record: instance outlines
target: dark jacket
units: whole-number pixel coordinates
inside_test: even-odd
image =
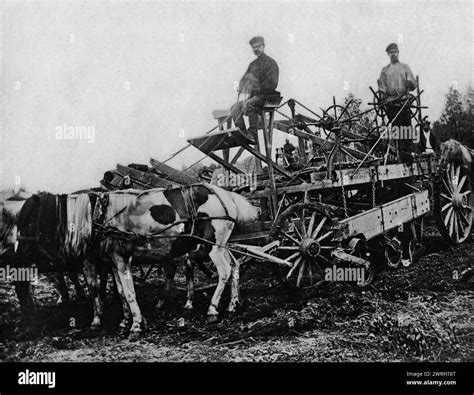
[[[264,53],[258,57],[250,64],[245,74],[240,81],[239,86],[239,91],[244,91],[246,85],[252,85],[250,89],[250,96],[265,96],[274,94],[278,84],[279,72],[278,66],[275,60]]]
[[[430,139],[430,144],[435,153],[439,153],[440,151],[440,146],[439,141],[435,134],[431,130],[429,141]],[[420,141],[418,145],[418,147],[421,153],[425,152],[426,146],[426,140],[425,135],[421,129],[420,136]]]

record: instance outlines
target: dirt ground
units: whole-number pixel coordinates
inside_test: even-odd
[[[451,248],[444,244],[434,225],[428,224],[424,240],[428,251],[417,263],[407,268],[380,271],[371,285],[364,287],[353,286],[346,283],[325,283],[319,289],[299,290],[283,288],[272,274],[271,265],[255,264],[241,276],[241,293],[243,304],[237,315],[231,319],[223,317],[215,324],[207,324],[205,315],[213,289],[196,293],[195,312],[191,315],[185,315],[183,309],[186,296],[181,268],[168,313],[165,317],[154,315],[153,309],[163,285],[157,270],[145,283],[136,282],[138,302],[148,322],[148,329],[138,341],[121,338],[116,331],[120,317],[120,305],[109,297],[105,311],[104,329],[95,333],[88,329],[92,314],[91,307],[85,302],[62,306],[57,304],[59,295],[49,279],[42,275],[35,293],[41,307],[34,336],[26,338],[15,330],[20,318],[19,307],[12,284],[0,283],[0,361],[273,361],[473,361],[474,332],[472,320],[474,307],[473,278],[456,279],[455,272],[460,273],[474,264],[474,237],[462,245]],[[199,287],[209,282],[200,273],[197,280]],[[223,303],[229,299],[225,293]]]

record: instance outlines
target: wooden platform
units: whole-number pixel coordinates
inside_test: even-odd
[[[256,144],[253,140],[244,135],[239,128],[231,128],[197,137],[186,140],[195,147],[207,154],[211,153],[215,151],[237,147],[241,147],[243,143],[250,145]]]

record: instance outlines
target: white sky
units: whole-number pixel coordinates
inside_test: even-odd
[[[97,185],[104,172],[119,163],[148,163],[149,158],[163,159],[186,143],[185,139],[202,134],[216,124],[211,115],[212,109],[229,107],[237,99],[232,83],[240,78],[254,57],[247,42],[253,35],[264,35],[266,42],[266,53],[274,58],[280,66],[279,89],[286,99],[293,97],[315,109],[329,107],[334,94],[339,102],[350,92],[368,102],[370,98],[369,86],[375,87],[382,67],[389,62],[384,49],[391,42],[399,42],[401,61],[409,64],[414,74],[420,76],[423,104],[430,107],[427,113],[434,121],[440,115],[449,86],[456,81],[462,93],[473,83],[473,2],[356,1],[332,2],[210,2],[104,2],[8,1],[2,3],[1,50],[1,93],[0,188],[11,187],[17,175],[29,191],[68,192]],[[64,124],[71,126],[95,126],[95,142],[55,139],[56,128]],[[183,162],[189,164],[203,155],[191,147],[186,153],[171,163],[179,168]],[[344,81],[348,81],[349,90],[343,90]]]

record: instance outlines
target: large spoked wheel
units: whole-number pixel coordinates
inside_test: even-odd
[[[439,231],[445,240],[453,244],[459,244],[466,240],[470,234],[473,218],[471,203],[472,188],[471,181],[468,169],[454,162],[444,163],[440,166],[437,182],[435,183],[434,202],[434,210]]]
[[[295,281],[297,287],[312,286],[324,278],[324,268],[329,266],[332,261],[332,251],[337,247],[332,241],[333,231],[331,227],[331,211],[322,204],[310,203],[298,203],[285,210],[276,220],[271,232],[273,238],[280,240],[280,245],[277,251],[279,257],[292,264],[286,275],[286,280],[291,283]]]

